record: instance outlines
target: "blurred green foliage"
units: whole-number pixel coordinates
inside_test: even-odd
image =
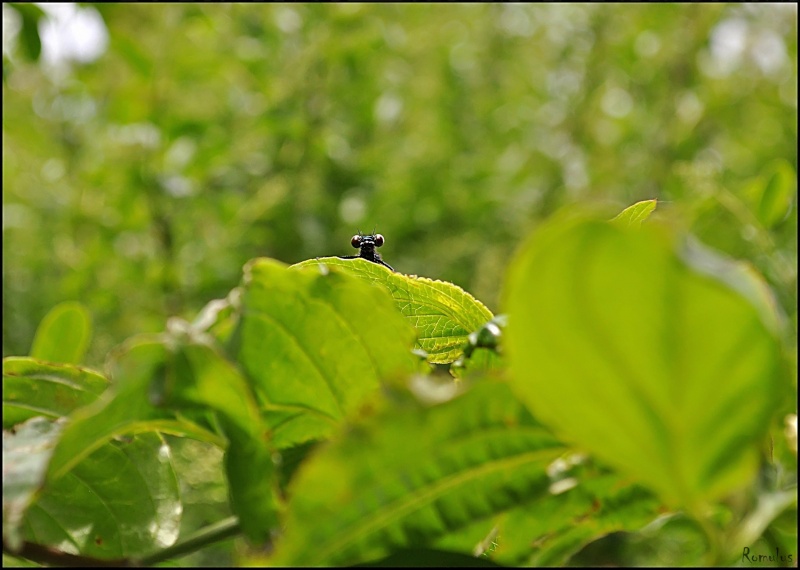
[[[38,321],[58,302],[78,299],[90,309],[97,333],[87,356],[88,363],[100,363],[109,349],[133,333],[162,330],[167,315],[192,315],[209,299],[223,295],[238,281],[243,263],[260,254],[291,263],[317,256],[350,254],[349,236],[376,228],[387,237],[383,255],[398,271],[456,282],[496,311],[501,274],[520,238],[558,206],[577,201],[601,201],[620,206],[651,197],[685,212],[687,223],[710,245],[754,262],[778,292],[779,300],[796,325],[796,305],[797,5],[716,4],[592,5],[160,4],[80,4],[80,10],[100,15],[108,33],[108,48],[94,61],[51,63],[45,41],[40,57],[33,32],[52,16],[5,4],[3,70],[3,354],[28,354]],[[769,210],[767,229],[744,196],[756,180],[772,177],[777,158],[793,183],[789,216]]]
[[[638,200],[658,198],[659,210],[678,209],[691,230],[711,246],[754,263],[771,284],[796,336],[797,9],[795,4],[561,4],[499,5],[353,4],[81,4],[80,11],[100,16],[109,36],[107,48],[98,59],[52,64],[45,35],[53,16],[31,4],[3,4],[3,356],[29,354],[39,321],[60,301],[81,301],[91,312],[94,334],[85,363],[99,366],[110,349],[134,333],[161,331],[168,315],[193,316],[211,298],[223,296],[240,281],[242,264],[260,254],[292,263],[318,256],[350,254],[349,236],[376,228],[386,236],[383,257],[399,271],[456,282],[496,312],[504,268],[522,238],[560,205],[595,200],[621,208]],[[218,492],[187,494],[183,533],[227,514],[219,459],[187,443],[178,450],[182,485],[192,473]],[[222,547],[212,558],[191,558],[192,563],[230,563],[229,552]],[[679,564],[692,556],[685,555],[661,556]]]

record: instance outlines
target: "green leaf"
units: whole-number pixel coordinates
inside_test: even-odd
[[[639,486],[634,485],[582,454],[568,453],[550,464],[547,470],[551,482],[548,493],[532,502],[521,505],[497,516],[487,525],[485,520],[472,531],[470,527],[447,535],[434,544],[437,549],[465,552],[485,551],[483,555],[501,564],[511,566],[558,566],[567,564],[570,557],[587,544],[613,532],[639,530],[663,512],[657,497]]]
[[[603,222],[577,218],[571,220],[555,219],[530,238],[512,264],[505,298],[509,319],[507,337],[514,388],[538,416],[561,434],[660,493],[666,502],[683,506],[696,514],[703,503],[750,482],[755,471],[757,452],[754,444],[765,433],[782,380],[780,346],[758,309],[720,277],[713,264],[700,274],[687,265],[676,252],[675,238],[664,228],[646,226],[636,232]],[[736,272],[727,272],[726,279],[735,279]]]
[[[294,565],[345,565],[376,559],[400,548],[426,546],[440,536],[547,493],[550,482],[545,469],[565,448],[537,423],[514,398],[505,384],[486,380],[477,384],[463,396],[429,409],[410,401],[350,429],[307,459],[291,485],[285,534],[276,551],[275,563]]]
[[[58,547],[62,551],[107,559],[144,554],[152,549],[171,544],[177,537],[181,511],[176,478],[172,468],[169,450],[159,436],[151,433],[110,443],[103,435],[102,422],[88,422],[88,437],[71,448],[62,438],[74,427],[74,421],[62,430],[63,416],[74,412],[77,418],[93,408],[101,394],[105,394],[108,381],[97,373],[72,366],[42,363],[30,358],[6,358],[4,362],[4,416],[9,412],[4,421],[15,426],[15,432],[4,433],[4,537],[12,547],[17,547],[23,538],[41,545]],[[53,458],[58,451],[63,455],[65,449],[75,455],[66,468],[60,469],[57,477],[45,477],[53,468]],[[59,421],[36,417],[22,424],[15,423],[32,414],[40,414]]]
[[[91,403],[108,387],[109,383],[107,379],[95,371],[68,365],[60,365],[42,362],[26,357],[8,357],[3,360],[3,425],[5,429],[35,416],[42,416],[56,418],[70,414],[73,410]]]
[[[229,441],[224,458],[232,509],[238,516],[243,532],[256,543],[265,541],[277,523],[278,500],[277,495],[277,476],[273,458],[273,449],[268,437],[266,426],[262,420],[252,392],[244,379],[232,364],[225,360],[209,346],[184,342],[175,346],[173,364],[168,373],[164,395],[170,406],[198,406],[218,412],[223,431]]]
[[[343,259],[336,257],[324,257],[301,262],[291,267],[304,267],[320,265],[345,271],[360,278],[388,289],[398,309],[417,330],[417,346],[428,353],[428,360],[433,363],[450,363],[461,355],[469,334],[477,330],[492,318],[492,313],[479,301],[455,284],[393,272],[382,266],[362,259]]]
[[[25,515],[24,535],[27,540],[56,547],[65,552],[105,559],[142,556],[153,550],[171,545],[178,539],[182,509],[177,478],[173,469],[170,450],[159,434],[145,433],[133,437],[109,442],[93,452],[62,477],[54,481],[48,481],[37,500]]]
[[[148,431],[162,431],[213,442],[223,446],[224,440],[183,419],[178,419],[175,412],[199,409],[217,411],[224,432],[229,441],[225,459],[233,510],[240,516],[243,531],[256,541],[262,541],[276,521],[275,477],[271,451],[256,403],[246,383],[233,366],[208,346],[192,344],[190,339],[175,334],[167,337],[141,337],[130,342],[112,361],[112,374],[115,380],[114,386],[97,405],[77,411],[54,452],[49,471],[51,479],[57,479],[72,469],[90,453],[115,436]]]
[[[387,557],[362,564],[355,564],[354,567],[455,567],[492,567],[497,568],[501,566],[487,559],[456,552],[450,552],[442,550],[426,549],[404,549],[396,552]]]
[[[30,356],[42,360],[71,364],[78,364],[83,360],[91,335],[91,320],[88,310],[79,302],[66,302],[55,306],[44,318],[37,329],[31,350]]]
[[[645,221],[655,209],[657,205],[657,199],[652,199],[638,202],[626,208],[615,217],[612,221],[622,226],[639,227],[643,221]]]
[[[3,538],[14,550],[21,546],[22,538],[19,529],[26,511],[33,499],[35,493],[42,484],[50,456],[63,426],[63,422],[54,422],[37,416],[19,425],[15,432],[3,430]]]
[[[120,55],[140,77],[148,78],[152,77],[153,61],[152,57],[134,41],[121,34],[113,34],[111,39],[112,43],[112,50]]]
[[[22,45],[22,52],[30,61],[37,61],[41,53],[41,40],[39,34],[38,26],[39,20],[45,16],[42,9],[32,3],[9,3],[20,14],[21,18],[20,40]]]
[[[336,425],[365,402],[382,381],[403,377],[415,368],[415,359],[410,352],[415,334],[393,306],[390,298],[384,291],[343,273],[321,272],[319,268],[304,271],[288,270],[283,264],[269,259],[256,259],[245,267],[240,320],[236,334],[238,360],[251,383],[261,406],[274,429],[273,442],[279,449],[328,436]]]
[[[614,532],[637,531],[655,519],[660,513],[660,503],[654,495],[641,487],[630,484],[615,474],[599,472],[595,469],[575,476],[575,486],[560,494],[552,494],[537,503],[534,508],[519,508],[508,513],[499,526],[498,539],[499,546],[492,554],[493,559],[503,564],[517,566],[565,566],[571,557],[587,544]],[[571,477],[562,481],[567,482]]]
[[[794,169],[790,163],[782,158],[771,163],[762,175],[755,179],[744,191],[759,221],[768,229],[773,227],[786,218],[790,210],[797,191],[797,178]]]
[[[82,460],[113,437],[151,431],[161,431],[223,444],[219,437],[187,421],[178,419],[171,410],[157,407],[158,395],[152,386],[153,380],[164,376],[166,368],[166,354],[164,346],[160,342],[153,340],[133,339],[112,363],[113,387],[105,392],[100,399],[93,404],[74,411],[49,464],[48,477],[54,480],[64,475]]]

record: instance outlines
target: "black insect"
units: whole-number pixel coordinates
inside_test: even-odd
[[[381,234],[363,235],[360,232],[352,237],[351,242],[351,246],[360,250],[358,255],[348,256],[338,256],[343,259],[349,259],[362,258],[377,264],[383,265],[393,271],[395,271],[390,265],[383,261],[376,249],[384,244],[384,238]]]

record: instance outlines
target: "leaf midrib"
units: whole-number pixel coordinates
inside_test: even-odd
[[[555,457],[564,450],[560,447],[537,450],[481,464],[473,468],[443,478],[426,487],[421,488],[417,492],[404,495],[384,510],[378,511],[372,516],[365,517],[357,524],[353,530],[326,548],[322,547],[315,551],[316,556],[307,562],[311,564],[319,564],[328,559],[332,554],[343,549],[369,533],[387,526],[420,507],[431,503],[434,498],[460,485],[502,469],[513,469],[530,462]],[[411,501],[401,501],[410,496]]]

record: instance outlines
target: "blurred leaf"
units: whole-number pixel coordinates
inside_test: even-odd
[[[507,365],[505,360],[495,349],[479,348],[473,351],[470,357],[464,360],[462,365],[451,367],[451,373],[457,378],[464,378],[470,376],[485,376],[494,373],[500,373],[505,370]]]
[[[589,543],[614,532],[638,530],[655,519],[662,511],[660,503],[652,493],[624,479],[581,454],[569,453],[559,458],[548,466],[547,472],[551,482],[549,492],[533,503],[521,505],[495,517],[494,530],[481,547],[486,551],[484,555],[501,564],[511,566],[561,566],[567,564],[571,556]],[[465,542],[452,533],[436,543],[437,548],[470,552],[475,548],[477,541]]]
[[[285,535],[277,546],[275,563],[294,565],[344,565],[373,560],[405,547],[424,547],[442,535],[504,510],[542,496],[548,493],[549,479],[545,471],[547,465],[564,451],[564,447],[537,423],[514,398],[505,384],[488,381],[478,383],[462,397],[427,409],[413,402],[398,406],[364,424],[354,426],[310,457],[291,484]]]
[[[539,510],[515,510],[503,523],[502,530],[505,541],[514,543],[524,557],[514,565],[546,567],[566,565],[571,557],[589,543],[615,532],[626,531],[638,531],[659,516],[660,503],[651,493],[638,486],[628,484],[615,475],[606,475],[580,481],[577,487],[564,493],[575,495],[565,499],[569,507],[552,499],[554,508],[543,508],[541,515]],[[505,553],[502,543],[497,553],[497,560],[502,561]]]
[[[238,322],[241,292],[241,288],[234,288],[225,299],[215,299],[209,302],[199,311],[198,315],[191,324],[191,329],[198,333],[209,333],[222,345],[227,345],[231,338]]]
[[[657,205],[657,200],[653,199],[638,202],[626,208],[621,212],[612,220],[622,226],[630,226],[639,227],[649,216],[655,209]]]
[[[757,507],[739,524],[736,532],[732,539],[731,552],[741,552],[743,547],[752,545],[764,533],[765,529],[785,512],[797,509],[797,490],[796,485],[793,489],[759,495]],[[796,525],[794,531],[796,535]]]
[[[478,330],[492,317],[492,313],[479,301],[462,289],[452,283],[393,272],[382,266],[362,259],[343,259],[335,257],[325,257],[301,262],[292,267],[323,265],[338,269],[342,269],[367,281],[378,284],[389,290],[398,309],[416,329],[418,346],[428,353],[430,363],[448,363],[454,361],[462,352],[470,332]]]
[[[23,541],[19,527],[35,493],[43,483],[47,465],[58,437],[63,426],[63,422],[54,422],[37,416],[17,427],[15,432],[3,430],[3,538],[13,549],[17,550]]]
[[[343,273],[321,273],[318,268],[303,271],[289,270],[280,262],[264,258],[254,260],[245,267],[240,321],[236,335],[238,360],[248,377],[273,429],[273,444],[281,448],[328,436],[335,425],[364,403],[382,381],[401,377],[414,370],[415,360],[410,351],[413,343],[413,331],[397,312],[385,292]]]
[[[89,312],[80,302],[65,302],[54,307],[44,318],[40,324],[35,335],[30,355],[35,358],[52,362],[71,364],[79,364],[83,359],[91,337],[91,318]]]
[[[773,227],[786,218],[790,210],[797,191],[797,177],[792,165],[786,160],[781,159],[773,162],[765,169],[765,173],[755,179],[745,191],[746,196],[748,197],[758,219],[768,229]]]
[[[45,478],[45,472],[52,472],[52,458],[64,441],[57,438],[72,429],[73,423],[63,428],[61,418],[76,411],[77,418],[103,394],[109,382],[97,373],[72,366],[37,362],[29,358],[9,358],[4,360],[4,411],[10,409],[17,420],[34,411],[58,419],[33,418],[15,428],[15,433],[4,431],[4,523],[4,535],[13,546],[19,546],[21,537],[45,546],[54,546],[66,552],[109,559],[143,554],[155,548],[170,545],[177,537],[181,511],[177,482],[172,467],[169,449],[158,435],[148,434],[110,442],[106,439],[85,441],[89,451],[82,450],[74,461],[56,477]],[[23,415],[13,410],[25,410]]]
[[[134,437],[108,442],[83,459],[61,478],[48,481],[37,500],[26,513],[24,531],[26,540],[56,547],[65,552],[107,559],[142,556],[158,548],[169,546],[178,539],[182,508],[177,478],[173,469],[170,450],[159,434],[144,433]]]
[[[683,262],[695,272],[708,276],[723,283],[743,297],[757,310],[762,323],[775,335],[781,333],[784,327],[784,319],[770,288],[761,275],[748,262],[732,260],[719,254],[689,235],[678,254]]]
[[[748,483],[755,472],[757,451],[754,444],[765,432],[781,382],[781,357],[777,340],[764,325],[756,308],[715,275],[697,273],[682,263],[675,251],[674,239],[660,228],[645,227],[635,233],[600,221],[556,219],[538,231],[525,245],[512,265],[506,298],[510,322],[508,338],[514,387],[540,418],[566,436],[658,492],[668,503],[681,505],[696,514],[701,504]]]
[[[420,548],[418,549],[406,549],[395,552],[385,558],[361,564],[356,564],[352,567],[454,567],[502,567],[489,559],[467,555],[462,553]]]
[[[103,393],[102,397],[92,405],[78,409],[71,415],[69,424],[64,431],[54,452],[48,470],[48,477],[54,480],[64,475],[86,457],[113,437],[151,431],[160,431],[221,443],[220,438],[192,423],[178,419],[171,410],[156,407],[157,396],[150,384],[165,374],[165,348],[158,342],[135,339],[127,345],[120,356],[112,362],[112,377],[114,381],[112,388]]]
[[[21,16],[22,23],[20,31],[20,39],[24,56],[33,61],[38,61],[41,53],[41,41],[38,26],[39,22],[45,15],[41,8],[32,3],[9,3]]]
[[[167,383],[164,396],[171,407],[196,406],[217,411],[224,432],[229,441],[225,454],[225,464],[232,510],[238,516],[243,532],[256,543],[265,541],[277,523],[277,499],[276,495],[277,477],[273,460],[273,450],[253,396],[244,379],[233,365],[225,360],[208,346],[183,342],[176,347],[173,366],[167,376]]]
[[[6,429],[35,416],[45,416],[53,419],[68,415],[74,410],[93,402],[109,385],[108,380],[97,372],[84,368],[40,362],[26,357],[8,357],[3,360],[3,428]]]
[[[120,34],[112,35],[113,47],[134,70],[141,76],[145,78],[150,78],[152,74],[152,69],[153,65],[152,58],[145,54],[139,45],[125,36]]]

